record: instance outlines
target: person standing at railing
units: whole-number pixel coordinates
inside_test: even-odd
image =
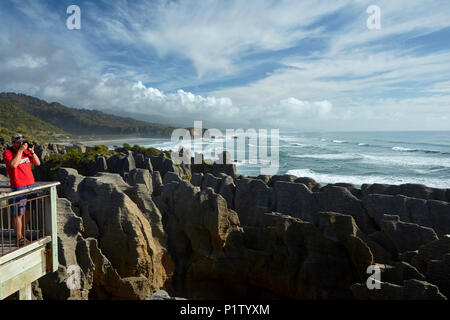
[[[3,159],[5,163],[10,181],[11,191],[17,191],[32,188],[35,184],[35,180],[32,171],[31,164],[38,167],[40,163],[39,157],[35,154],[33,145],[30,146],[21,134],[14,134],[11,140],[12,146],[4,151],[3,155]],[[23,232],[24,228],[28,223],[30,218],[30,211],[31,207],[29,199],[34,198],[34,195],[27,194],[29,195],[20,196],[14,199],[14,203],[19,203],[13,211],[15,216],[12,220],[19,246],[27,245],[29,241]],[[23,218],[25,215],[25,222]]]

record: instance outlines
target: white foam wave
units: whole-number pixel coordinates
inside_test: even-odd
[[[350,183],[359,186],[363,184],[371,184],[376,183],[397,185],[409,183],[418,184],[423,184],[431,187],[440,188],[450,188],[450,181],[447,179],[443,179],[419,177],[407,177],[385,176],[372,176],[350,175],[339,175],[324,173],[318,173],[310,169],[294,169],[287,172],[288,175],[294,175],[300,177],[309,177],[322,184],[337,183]]]
[[[437,168],[419,169],[414,169],[413,171],[419,174],[428,174],[443,173],[443,171],[450,172],[449,168],[445,168],[440,167],[442,168]]]
[[[397,147],[393,147],[392,150],[402,152],[421,152],[429,154],[438,154],[442,153],[443,154],[447,154],[446,152],[442,152],[437,150],[419,149],[413,148],[407,148],[399,146],[395,146]]]
[[[363,156],[356,154],[352,154],[344,153],[342,154],[312,154],[294,155],[290,155],[290,157],[299,158],[324,159],[322,160],[352,160],[361,159],[362,157]]]
[[[358,146],[369,146],[369,144],[365,143],[358,143]]]
[[[347,141],[343,140],[334,140],[331,142],[336,143],[340,143],[338,144],[347,143]]]
[[[291,143],[291,146],[300,147],[307,147],[307,145],[299,143]]]
[[[417,149],[409,148],[407,148],[399,146],[396,146],[392,148],[393,151],[406,152],[414,152],[418,151]]]
[[[362,155],[362,162],[380,164],[385,164],[403,166],[412,167],[410,166],[427,167],[450,167],[450,158],[431,157],[409,156],[382,156],[366,155]]]

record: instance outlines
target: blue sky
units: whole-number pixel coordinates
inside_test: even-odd
[[[310,131],[335,130],[450,130],[450,1],[367,1],[357,0],[319,1],[220,0],[186,1],[80,1],[2,0],[0,4],[0,60],[0,90],[25,93],[50,101],[57,101],[72,107],[101,109],[136,116],[142,119],[189,125],[194,120],[203,120],[206,126],[285,128]],[[81,30],[67,30],[67,6],[75,4],[81,8]],[[381,30],[369,30],[365,24],[370,15],[365,10],[371,5],[377,5],[381,11]]]

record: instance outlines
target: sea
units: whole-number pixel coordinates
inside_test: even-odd
[[[350,183],[359,187],[363,184],[379,183],[396,185],[409,183],[426,185],[437,188],[450,188],[450,131],[427,132],[311,132],[280,131],[278,138],[278,148],[276,148],[275,137],[272,150],[272,139],[269,139],[269,156],[276,152],[277,170],[276,174],[288,174],[300,177],[309,177],[324,185],[332,183]],[[224,136],[213,139],[174,141],[170,139],[136,138],[96,141],[85,141],[81,143],[89,146],[98,145],[105,145],[112,149],[116,146],[121,146],[125,143],[164,150],[178,150],[180,144],[190,150],[201,151],[212,158],[220,152],[234,145],[234,158],[238,173],[248,176],[257,176],[262,173],[261,168],[268,167],[270,161],[261,156],[251,148],[258,144],[257,140],[246,139],[245,147],[237,148],[238,144],[230,143],[240,137],[239,135],[226,135],[224,131]],[[264,134],[260,132],[259,139],[265,139]]]

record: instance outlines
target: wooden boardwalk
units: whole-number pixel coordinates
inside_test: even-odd
[[[0,256],[3,256],[17,249],[19,249],[16,238],[14,232],[11,233],[11,237],[8,230],[4,230],[3,234],[3,238],[0,238]],[[27,229],[26,234],[28,239],[33,241],[30,241],[30,244],[38,240],[39,231],[34,229],[32,233],[28,230]]]
[[[4,235],[2,240],[0,243],[0,256],[6,255],[7,254],[17,249],[18,249],[16,238],[15,235],[13,238],[11,235],[11,242],[9,236],[10,235]]]
[[[31,299],[31,283],[37,280],[46,274],[57,271],[58,269],[58,252],[56,198],[57,200],[57,193],[56,186],[60,184],[59,182],[37,182],[37,186],[30,189],[12,192],[4,192],[0,189],[0,289],[0,300],[7,298],[16,292],[19,292],[19,299]],[[11,212],[9,203],[11,199],[24,195],[33,194],[37,192],[43,193],[34,199],[38,201],[37,220],[30,219],[30,224],[24,227],[33,230],[25,230],[24,236],[32,242],[18,249],[14,230],[11,223],[10,216]]]

